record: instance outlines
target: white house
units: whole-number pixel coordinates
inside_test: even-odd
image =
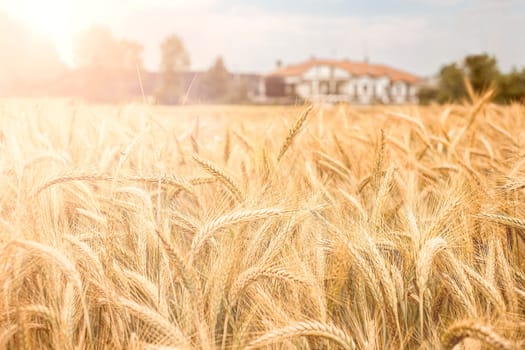
[[[384,65],[344,60],[328,60],[312,59],[305,62],[280,68],[265,77],[264,91],[268,98],[292,99],[297,98],[305,100],[325,102],[338,102],[342,101],[359,104],[370,104],[374,103],[393,104],[416,103],[418,86],[421,81],[420,77]]]

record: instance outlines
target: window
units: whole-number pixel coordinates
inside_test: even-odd
[[[393,89],[393,94],[397,96],[402,96],[406,94],[406,88],[405,84],[401,82],[398,82],[394,84]]]
[[[357,88],[358,94],[364,96],[371,96],[373,93],[373,86],[371,81],[367,80],[363,80],[359,82]]]

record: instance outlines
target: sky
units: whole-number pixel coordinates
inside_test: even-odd
[[[278,0],[45,0],[0,0],[0,10],[21,21],[50,40],[57,48],[64,61],[71,62],[71,42],[75,34],[94,25],[103,25],[111,28],[117,38],[135,40],[144,45],[144,61],[147,69],[157,69],[159,62],[160,44],[165,37],[175,33],[182,38],[189,53],[192,69],[207,69],[220,54],[231,71],[268,73],[274,69],[278,59],[286,65],[303,61],[311,57],[362,60],[367,58],[372,62],[385,64],[424,76],[435,74],[441,65],[460,60],[467,54],[486,52],[497,57],[501,70],[525,67],[525,0]]]

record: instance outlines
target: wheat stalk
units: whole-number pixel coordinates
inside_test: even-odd
[[[230,135],[229,128],[226,132],[225,136],[223,154],[223,160],[225,164],[227,164],[231,154],[231,148]]]
[[[248,138],[243,135],[243,134],[236,131],[237,130],[232,130],[232,133],[238,138],[241,143],[249,152],[253,152],[255,150],[255,146],[251,144],[251,143]]]

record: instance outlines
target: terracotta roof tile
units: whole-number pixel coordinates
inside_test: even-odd
[[[325,65],[334,66],[345,70],[351,74],[357,75],[384,76],[388,76],[393,81],[397,81],[416,82],[421,81],[422,78],[412,74],[402,71],[393,68],[385,65],[374,64],[363,62],[358,62],[343,60],[313,59],[308,61],[293,65],[281,68],[271,73],[269,76],[293,76],[300,75],[304,73],[314,66],[319,65]]]

